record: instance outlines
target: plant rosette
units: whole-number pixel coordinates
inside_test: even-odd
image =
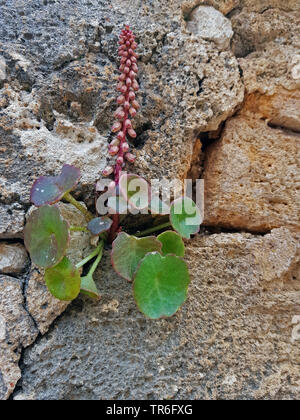
[[[59,176],[42,176],[35,181],[32,187],[30,197],[37,208],[29,215],[24,231],[24,242],[33,262],[45,270],[45,282],[52,295],[63,301],[71,301],[81,293],[96,300],[100,299],[94,275],[102,260],[104,247],[112,245],[111,260],[114,270],[123,278],[132,283],[133,295],[139,310],[148,318],[155,319],[174,315],[186,300],[190,279],[187,266],[183,259],[185,254],[183,239],[189,239],[198,232],[202,221],[201,213],[191,198],[181,197],[168,206],[158,196],[153,194],[147,181],[138,175],[124,172],[125,162],[133,164],[135,157],[129,150],[128,138],[135,138],[136,134],[132,121],[139,107],[136,97],[139,87],[136,80],[138,71],[135,36],[126,24],[120,35],[118,54],[120,58],[120,74],[117,89],[119,93],[112,132],[117,135],[108,146],[109,159],[115,159],[115,163],[104,169],[103,175],[109,177],[107,187],[100,179],[96,185],[97,198],[96,205],[97,214],[92,214],[86,207],[76,200],[71,193],[78,185],[80,178],[80,170],[72,165],[64,165]],[[120,215],[129,211],[133,214],[146,213],[169,215],[169,220],[132,235],[122,231]],[[66,255],[69,247],[70,234],[75,231],[89,233],[93,243],[98,244],[92,252],[75,265]],[[70,226],[63,218],[56,204],[62,200],[67,201],[83,214],[85,221],[82,226]],[[106,216],[100,212],[105,201],[112,214]],[[84,275],[80,275],[82,266]]]

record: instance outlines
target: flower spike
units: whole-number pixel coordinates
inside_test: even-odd
[[[136,138],[136,133],[132,126],[131,118],[135,117],[139,106],[136,100],[136,93],[139,89],[139,85],[136,80],[136,76],[138,71],[137,60],[137,55],[135,51],[137,44],[135,41],[135,37],[127,24],[125,27],[121,32],[119,39],[119,45],[118,54],[120,58],[120,65],[119,69],[121,73],[118,79],[116,89],[119,93],[117,100],[118,107],[114,114],[116,120],[112,127],[112,132],[117,134],[117,139],[112,141],[108,148],[110,156],[116,156],[114,170],[114,174],[116,185],[118,185],[120,174],[124,166],[125,154],[130,155],[126,157],[126,161],[133,162],[135,157],[132,153],[128,153],[129,147],[126,137]],[[106,167],[105,174],[109,172]]]

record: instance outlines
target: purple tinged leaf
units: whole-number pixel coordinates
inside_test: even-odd
[[[62,169],[60,176],[50,177],[42,176],[35,181],[33,185],[31,190],[30,199],[33,204],[38,207],[48,204],[53,204],[61,200],[64,194],[74,189],[78,182],[80,178],[80,170],[73,166],[65,164]]]
[[[109,230],[112,224],[112,220],[108,217],[98,217],[93,219],[88,223],[87,227],[90,232],[94,235],[98,235],[101,234],[101,233]]]

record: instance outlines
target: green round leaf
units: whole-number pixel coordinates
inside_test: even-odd
[[[149,186],[148,182],[143,178],[137,175],[133,174],[128,174],[124,173],[120,178],[119,182],[120,192],[123,197],[134,209],[142,210],[149,207],[149,197],[150,193]]]
[[[183,197],[174,201],[171,206],[170,215],[170,221],[173,228],[183,237],[190,240],[191,235],[198,233],[199,231],[202,220],[201,212],[192,199],[187,197]]]
[[[190,280],[187,266],[181,258],[173,255],[161,256],[158,252],[148,254],[141,262],[134,277],[134,296],[138,307],[144,314],[150,318],[155,319],[165,316],[171,316],[176,312],[186,299],[188,287]]]
[[[24,237],[25,245],[30,254],[32,261],[40,267],[47,268],[55,265],[64,257],[69,241],[69,234],[67,222],[63,220],[58,209],[47,205],[33,211],[29,217],[24,230]]]
[[[99,217],[93,219],[88,223],[87,228],[93,235],[97,235],[101,234],[101,233],[109,230],[112,224],[112,220],[108,217]]]
[[[116,272],[122,277],[130,281],[132,280],[137,267],[139,263],[142,259],[147,253],[156,251],[161,252],[162,244],[153,236],[142,238],[138,238],[129,235],[124,232],[120,232],[117,237],[113,243],[112,254],[112,264]]]
[[[97,289],[97,287],[91,275],[86,275],[88,276],[81,277],[81,290],[80,288],[81,293],[82,293],[94,299],[100,299],[100,295]]]
[[[80,170],[74,166],[65,164],[63,167],[60,175],[55,177],[48,177],[42,176],[36,180],[32,187],[30,196],[30,200],[38,207],[48,204],[53,204],[59,201],[63,196],[67,192],[71,191],[77,184],[80,178]]]
[[[66,256],[60,263],[53,267],[49,268],[45,270],[45,278],[46,284],[49,290],[53,296],[60,300],[66,301],[70,301],[76,298],[80,291],[80,285],[81,283],[80,274],[78,270],[71,262]]]
[[[180,257],[183,257],[185,252],[184,244],[182,239],[181,236],[176,233],[172,231],[166,231],[157,236],[157,238],[161,243],[162,241],[162,255],[173,254],[174,254]]]

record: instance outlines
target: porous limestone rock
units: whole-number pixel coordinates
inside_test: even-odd
[[[2,84],[6,77],[6,62],[4,58],[0,56],[0,87],[2,87]]]
[[[257,12],[262,13],[270,9],[277,8],[284,11],[291,11],[300,10],[300,5],[298,0],[239,0],[239,9],[244,9],[250,12]]]
[[[184,178],[189,170],[193,157],[194,144],[199,132],[213,130],[230,115],[243,100],[244,90],[241,80],[237,60],[229,49],[220,53],[213,41],[206,41],[198,35],[186,32],[181,0],[146,2],[126,0],[121,3],[95,0],[71,1],[60,0],[56,2],[29,2],[21,1],[13,7],[2,5],[0,43],[0,53],[6,62],[6,78],[0,93],[0,103],[4,104],[0,114],[1,144],[5,150],[0,156],[0,189],[4,195],[4,204],[10,205],[17,199],[24,208],[28,206],[30,185],[39,175],[57,174],[64,162],[79,166],[82,172],[82,181],[84,188],[93,189],[94,183],[107,163],[107,143],[113,138],[110,129],[116,104],[116,84],[118,73],[118,59],[117,55],[118,35],[126,20],[126,15],[130,16],[130,23],[137,37],[140,69],[138,76],[141,89],[137,96],[142,108],[133,122],[138,135],[133,144],[137,157],[136,171],[149,178]]]
[[[0,203],[0,239],[13,238],[21,238],[23,234],[23,231],[25,219],[25,212],[22,208],[22,206],[17,203],[10,205],[5,205]]]
[[[185,398],[298,399],[300,394],[299,361],[299,262],[297,252],[299,238],[293,233],[299,224],[297,213],[297,151],[299,124],[299,93],[300,73],[298,0],[125,0],[118,2],[103,0],[78,0],[34,1],[19,0],[12,5],[2,1],[0,20],[0,239],[22,238],[25,214],[29,207],[29,188],[39,175],[57,175],[63,163],[74,163],[82,170],[81,197],[87,202],[93,196],[94,182],[108,162],[105,149],[112,136],[110,129],[116,104],[117,56],[118,36],[125,23],[129,23],[137,36],[139,60],[140,110],[133,123],[138,135],[132,144],[138,160],[132,170],[148,178],[199,177],[207,151],[217,159],[204,171],[211,183],[215,201],[208,201],[206,216],[212,218],[212,228],[223,226],[249,230],[266,229],[284,225],[292,229],[279,228],[264,236],[241,233],[199,236],[188,243],[187,259],[192,275],[189,299],[179,313],[170,319],[149,322],[138,312],[133,300],[131,286],[113,273],[107,253],[97,274],[102,300],[98,303],[82,298],[77,299],[57,322],[56,328],[26,351],[22,365],[23,381],[14,399],[77,398]],[[0,308],[0,398],[8,398],[20,376],[18,364],[21,349],[33,341],[38,331],[45,334],[52,322],[68,305],[53,298],[46,289],[41,273],[34,266],[24,282],[6,277],[0,285],[6,306]],[[207,7],[227,25],[218,47],[213,40],[216,31],[210,31],[208,39],[187,30],[193,14],[204,20],[199,10]],[[73,233],[72,245],[76,262],[88,253],[88,244],[84,234]],[[228,202],[222,209],[227,192],[233,189],[244,194],[237,208]],[[238,115],[228,121],[219,141],[200,152],[199,134],[205,145],[219,137],[225,120],[231,117],[242,105]],[[7,332],[15,328],[14,343],[6,342]],[[32,327],[31,317],[25,318],[27,309],[39,328]],[[241,183],[250,183],[245,197]],[[236,178],[242,171],[244,177],[240,184]],[[17,325],[23,325],[27,341]],[[230,48],[231,24],[234,31]],[[21,314],[17,321],[11,313]],[[216,180],[211,179],[215,169]],[[244,170],[254,170],[254,175]]]
[[[28,262],[28,258],[27,253],[23,245],[19,244],[13,244],[4,242],[0,242],[0,274],[17,274],[21,273],[25,269]]]
[[[279,228],[264,236],[256,236],[244,233],[200,235],[187,243],[186,259],[191,273],[191,283],[187,301],[175,316],[157,321],[147,320],[137,309],[132,294],[132,286],[113,273],[107,253],[96,277],[103,298],[97,303],[84,299],[77,300],[58,321],[55,328],[24,354],[23,375],[21,386],[15,397],[19,399],[199,399],[298,399],[300,394],[300,378],[299,371],[300,349],[296,331],[300,300],[299,273],[299,239],[285,228]]]
[[[278,128],[271,128],[266,121],[255,117],[251,113],[247,115],[238,115],[227,121],[220,139],[207,148],[204,169],[205,207],[204,225],[219,226],[224,228],[243,229],[250,231],[266,232],[275,227],[286,226],[296,230],[300,229],[299,218],[299,208],[300,198],[299,194],[300,172],[300,134]]]
[[[38,334],[37,330],[32,319],[26,310],[21,281],[9,276],[0,275],[0,400],[5,399],[10,395],[21,376],[21,372],[18,365],[22,348],[29,346],[34,341]]]
[[[240,4],[240,0],[186,0],[182,1],[182,10],[184,19],[188,21],[189,17],[198,6],[203,6],[203,5],[207,6],[211,6],[215,9],[222,13],[224,15],[226,15],[230,13],[233,9],[237,8]]]
[[[300,132],[300,90],[289,90],[279,87],[278,87],[273,95],[264,95],[258,92],[247,95],[242,113],[246,113],[250,112],[256,116],[257,118],[266,120],[270,125],[285,128],[296,132]]]
[[[298,45],[300,33],[299,26],[299,11],[290,11],[288,12],[278,8],[267,8],[262,12],[250,12],[246,9],[242,9],[242,11],[233,15],[231,21],[234,32],[232,47],[235,54],[239,57],[243,57],[254,51],[261,51],[270,52],[278,47],[284,47],[289,44]],[[267,49],[265,46],[269,44]]]
[[[202,6],[200,5],[194,9],[188,17],[187,23],[186,27],[188,31],[199,37],[207,40],[212,41],[222,50],[228,48],[233,34],[231,23],[228,19],[223,16],[223,14],[218,11],[214,8],[209,6]]]

